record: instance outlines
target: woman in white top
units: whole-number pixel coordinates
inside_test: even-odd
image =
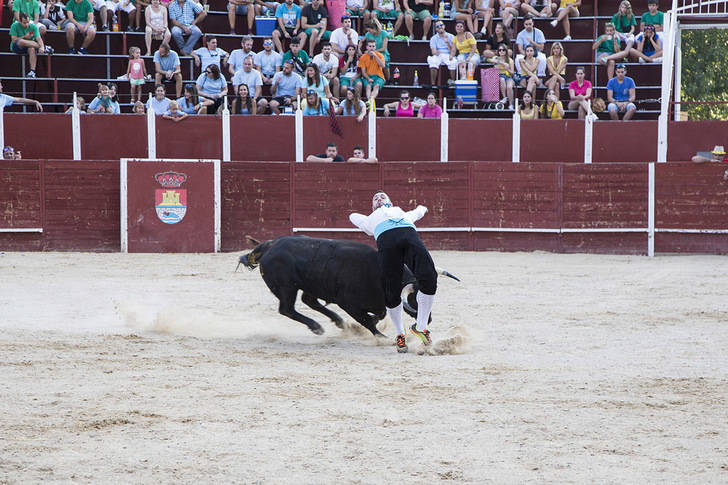
[[[171,33],[168,27],[168,16],[166,7],[160,4],[160,0],[152,0],[150,5],[146,8],[145,13],[146,24],[145,33],[146,51],[145,56],[151,56],[151,47],[152,37],[156,40],[161,40],[165,43],[169,43],[171,39]]]

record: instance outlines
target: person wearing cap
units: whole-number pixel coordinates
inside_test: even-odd
[[[624,113],[623,120],[630,120],[633,116],[636,110],[634,102],[636,95],[636,87],[632,78],[626,76],[626,66],[623,64],[618,64],[616,70],[616,76],[608,81],[607,88],[608,111],[612,120],[619,120],[619,112]]]
[[[441,65],[446,65],[450,74],[450,78],[447,84],[454,84],[457,72],[458,61],[455,55],[454,36],[445,30],[445,24],[441,21],[437,21],[435,25],[436,31],[436,35],[432,36],[429,43],[431,51],[431,55],[427,57],[427,62],[430,69],[430,80],[432,85],[436,85],[438,72]]]
[[[326,153],[315,155],[309,155],[306,160],[308,162],[344,162],[345,160],[342,156],[338,154],[338,149],[336,144],[332,142],[327,144]]]
[[[401,298],[403,268],[405,263],[411,269],[419,285],[419,290],[416,297],[418,308],[416,325],[411,326],[410,331],[426,345],[431,344],[431,336],[427,327],[437,287],[437,273],[432,258],[418,234],[414,223],[423,217],[427,212],[427,207],[420,205],[407,213],[399,207],[393,206],[386,192],[379,191],[374,194],[372,201],[372,213],[368,216],[357,213],[350,214],[349,218],[352,223],[367,234],[375,237],[377,245],[387,312],[395,327],[397,352],[407,352],[407,348],[402,320],[402,310],[403,306]]]
[[[366,91],[366,95],[369,100],[374,100],[385,83],[383,69],[385,66],[385,60],[383,55],[376,50],[376,40],[368,40],[366,44],[366,52],[359,58],[358,67],[361,69],[362,83]]]
[[[301,77],[293,71],[294,67],[293,60],[290,59],[284,62],[282,70],[274,75],[271,87],[272,98],[269,104],[272,114],[276,115],[280,114],[280,106],[295,108],[297,103],[295,98],[298,90],[303,81]]]
[[[35,105],[38,111],[42,112],[43,108],[40,102],[35,100],[30,99],[21,97],[13,97],[2,93],[3,89],[2,83],[0,80],[0,112],[6,107],[16,103],[21,104],[30,104]]]
[[[711,152],[697,152],[695,156],[692,157],[692,161],[696,163],[721,162],[728,161],[728,158],[725,157],[726,153],[723,146],[716,145]]]

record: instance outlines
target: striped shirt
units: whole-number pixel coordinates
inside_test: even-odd
[[[191,26],[197,13],[198,14],[204,9],[201,5],[191,0],[185,1],[181,7],[178,1],[171,2],[169,5],[169,15],[170,19],[175,20],[179,23],[186,26]]]

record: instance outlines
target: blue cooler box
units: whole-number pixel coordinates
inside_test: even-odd
[[[256,27],[256,35],[263,36],[271,36],[276,26],[277,19],[274,17],[255,17]]]
[[[455,82],[455,100],[461,99],[463,103],[477,103],[477,82],[474,80],[459,80]]]

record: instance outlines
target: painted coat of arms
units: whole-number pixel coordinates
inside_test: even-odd
[[[155,175],[155,179],[163,188],[155,190],[155,207],[158,218],[163,222],[167,224],[175,224],[180,222],[184,218],[187,208],[187,190],[180,188],[187,179],[187,175],[182,173],[172,172],[164,172]]]

